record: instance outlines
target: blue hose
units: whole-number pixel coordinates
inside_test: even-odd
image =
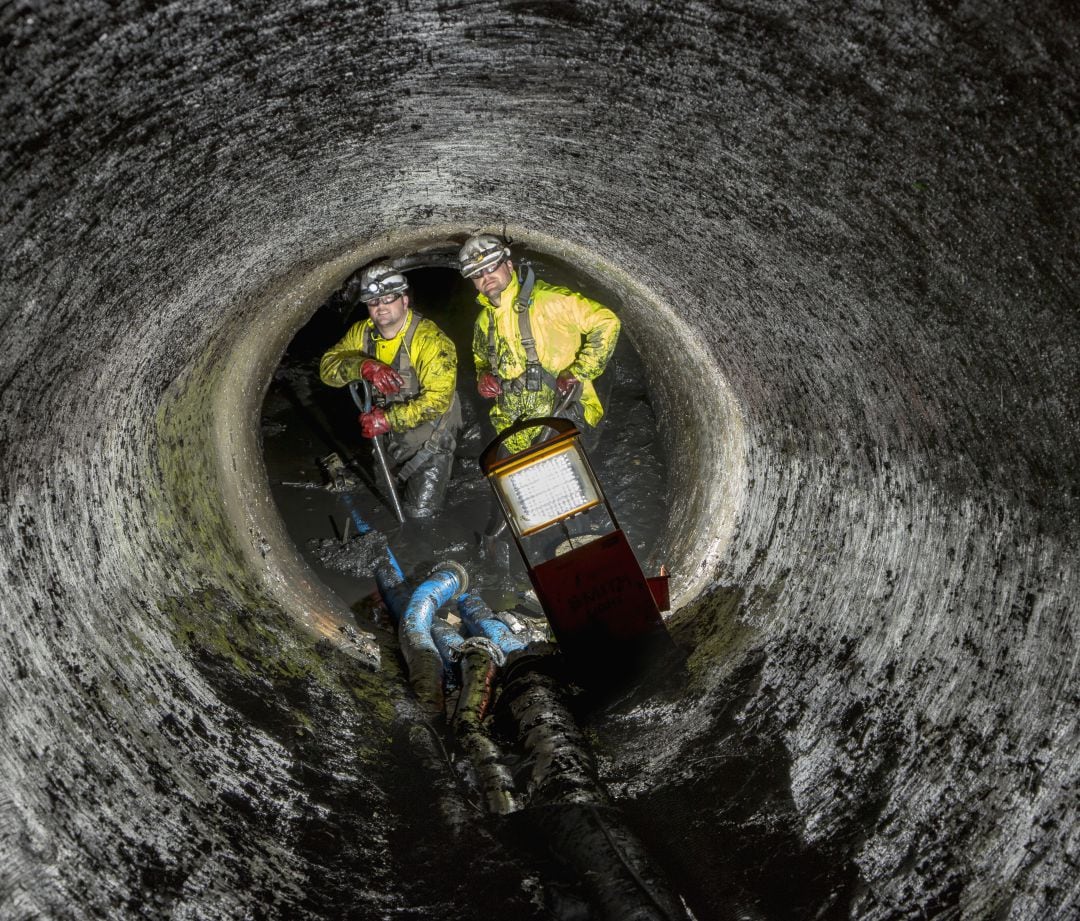
[[[467,587],[468,579],[465,570],[458,564],[451,562],[441,563],[415,591],[411,591],[400,565],[387,544],[385,551],[373,564],[375,580],[381,597],[398,629],[399,643],[406,661],[411,683],[421,701],[435,710],[441,710],[444,678],[451,666],[452,654],[464,641],[463,637],[442,621],[436,622],[435,613],[445,604]],[[365,535],[373,530],[360,516],[348,494],[344,494],[343,498],[358,535]]]
[[[443,661],[445,670],[449,672],[452,664],[456,657],[455,653],[467,639],[454,627],[445,621],[437,617],[432,620],[431,635]]]
[[[435,613],[468,585],[466,573],[457,563],[441,563],[413,593],[398,624],[399,644],[405,659],[411,685],[419,701],[433,712],[442,712],[444,681],[450,662],[450,650],[460,642],[451,638],[449,627],[435,626]]]
[[[480,596],[472,592],[461,594],[458,600],[458,612],[470,635],[485,637],[493,642],[506,654],[524,648],[527,644],[525,640],[517,637],[505,623],[497,618]]]
[[[387,544],[384,554],[375,562],[373,569],[377,587],[395,625],[399,622],[407,607],[411,592],[400,565]],[[357,510],[350,494],[343,492],[342,497],[357,534],[361,536],[373,531]]]
[[[399,636],[413,648],[429,648],[434,651],[438,651],[432,635],[432,627],[435,613],[463,588],[460,567],[455,566],[458,572],[448,568],[437,568],[413,593],[399,626]]]

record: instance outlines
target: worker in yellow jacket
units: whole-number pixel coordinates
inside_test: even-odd
[[[536,279],[529,265],[516,273],[507,242],[493,234],[477,234],[465,242],[458,255],[460,272],[474,283],[482,310],[474,326],[473,351],[479,394],[495,401],[489,415],[498,433],[520,419],[549,416],[560,403],[570,400],[560,414],[572,420],[586,436],[600,421],[604,411],[592,382],[603,373],[615,347],[621,324],[617,316],[609,309],[579,293]],[[512,454],[527,448],[540,429],[527,429],[508,438],[504,445]]]
[[[456,392],[457,355],[452,341],[432,322],[412,310],[408,283],[404,275],[388,263],[374,263],[361,274],[361,294],[370,318],[352,325],[343,338],[323,355],[320,365],[320,379],[329,386],[340,387],[362,378],[372,386],[374,400],[371,410],[360,415],[361,435],[371,439],[388,433],[387,452],[398,465],[397,478],[404,483],[403,511],[410,517],[427,517],[438,511],[444,501],[462,416]]]

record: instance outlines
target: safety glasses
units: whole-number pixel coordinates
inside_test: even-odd
[[[391,305],[402,297],[401,293],[396,294],[390,294],[377,298],[365,301],[366,305],[372,307],[379,305]]]

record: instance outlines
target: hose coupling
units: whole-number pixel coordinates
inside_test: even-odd
[[[504,651],[494,642],[487,637],[476,636],[465,639],[451,654],[455,660],[461,660],[470,650],[477,649],[483,650],[490,658],[496,666],[500,668],[504,665],[506,657]]]
[[[457,578],[459,587],[449,600],[454,600],[466,592],[469,584],[469,578],[467,573],[463,566],[457,562],[448,560],[436,564],[429,573],[429,577],[439,572],[449,572],[454,574]]]

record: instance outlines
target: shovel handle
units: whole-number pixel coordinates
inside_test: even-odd
[[[384,452],[380,436],[371,439],[378,466],[382,474],[395,515],[400,523],[404,523],[405,517]],[[354,381],[349,384],[350,393],[357,407],[364,413],[371,411],[372,402],[370,386],[367,381]],[[358,390],[362,385],[364,396],[361,400]]]

